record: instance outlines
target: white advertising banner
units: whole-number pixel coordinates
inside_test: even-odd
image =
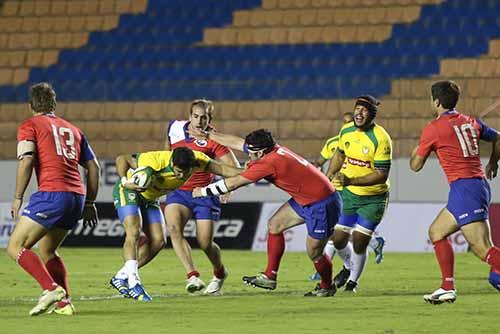
[[[379,226],[377,233],[386,239],[386,245],[385,250],[388,252],[432,252],[433,248],[428,238],[428,229],[433,220],[439,212],[445,205],[445,203],[390,203],[383,220]],[[272,215],[283,203],[264,203],[256,234],[254,239],[252,250],[257,251],[265,251],[267,238],[267,221]],[[289,230],[285,233],[286,247],[286,251],[305,251],[305,240],[307,233],[305,225],[301,225]],[[463,252],[467,251],[468,245],[460,231],[450,237],[453,247],[456,252]]]
[[[0,248],[6,248],[8,241],[13,230],[15,225],[10,213],[10,209],[11,203],[6,202],[2,203],[0,201]]]

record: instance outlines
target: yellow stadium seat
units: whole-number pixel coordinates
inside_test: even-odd
[[[293,3],[294,8],[306,8],[311,7],[311,0],[294,0],[294,5]]]
[[[322,40],[323,27],[308,27],[304,29],[304,35],[303,39],[305,43],[311,44],[316,43],[320,43]]]
[[[40,39],[40,47],[46,49],[52,48],[56,48],[56,34],[54,33],[44,33],[46,34],[41,34]]]
[[[116,5],[115,13],[120,14],[124,14],[129,12],[130,10],[131,12],[131,6],[133,2],[132,0],[117,0]]]
[[[103,30],[107,31],[116,28],[118,25],[119,19],[117,15],[106,15],[108,16],[104,16],[104,19],[102,29]]]
[[[281,8],[286,9],[293,8],[295,0],[279,0],[278,3],[278,7]]]
[[[7,18],[2,18],[0,21],[2,25],[2,29],[1,32],[12,32],[16,33],[20,32],[23,26],[23,18],[21,17],[11,17]]]
[[[8,66],[16,68],[24,66],[26,61],[26,51],[11,51],[9,54],[9,62]]]
[[[278,123],[278,132],[275,134],[279,140],[288,139],[292,138],[296,135],[296,131],[297,121],[293,120],[280,119]]]
[[[497,64],[500,63],[499,59],[489,58],[480,58],[477,63],[476,74],[481,77],[492,77],[496,76],[496,72]]]
[[[93,15],[91,16],[85,16],[85,28],[82,30],[91,31],[101,30],[103,25],[104,17],[104,16]]]
[[[57,1],[51,1],[50,10],[50,14],[53,15],[59,16],[60,15],[65,15],[67,11],[67,3],[68,2],[59,0]]]
[[[265,25],[271,27],[273,27],[281,25],[283,15],[283,11],[279,10],[270,10],[265,12]]]
[[[334,12],[331,10],[319,10],[317,13],[316,19],[316,23],[319,25],[329,25],[333,23],[334,16]]]
[[[1,122],[0,125],[0,138],[2,141],[7,140],[16,140],[17,130],[18,125],[17,122]]]
[[[312,26],[316,25],[318,11],[316,10],[301,10],[299,18],[299,22],[301,26]]]
[[[360,41],[355,38],[360,35],[356,33],[358,30],[362,31],[367,28],[365,27],[367,26],[362,26],[358,27],[354,26],[342,26],[340,27],[339,28],[339,33],[338,37],[340,42],[346,43],[351,42],[358,42]]]
[[[204,44],[209,45],[217,45],[219,42],[219,38],[222,33],[221,31],[219,34],[219,29],[215,28],[207,28],[203,30],[203,40]]]
[[[274,9],[278,7],[278,4],[279,0],[263,0],[262,3],[262,7],[265,9]]]
[[[87,32],[79,32],[71,34],[71,45],[69,45],[73,48],[78,48],[83,46],[87,44],[88,43],[89,33]]]
[[[29,73],[29,69],[27,68],[16,68],[14,71],[12,80],[12,84],[14,85],[18,85],[28,81]]]
[[[226,29],[214,29],[217,36],[217,40],[223,45],[234,45],[237,43],[238,33],[238,29],[224,28]]]
[[[233,25],[237,27],[241,27],[248,26],[250,22],[250,14],[251,12],[244,10],[233,11]]]
[[[300,11],[283,11],[282,24],[285,26],[294,27],[299,25],[300,23]]]
[[[265,129],[269,130],[272,134],[274,134],[278,133],[279,121],[277,120],[267,120],[263,119],[265,120],[259,120],[257,127],[253,130],[261,129]]]
[[[252,111],[252,115],[255,119],[259,119],[278,120],[279,118],[279,111],[275,106],[273,102],[274,101],[256,101],[252,103],[253,108]]]
[[[53,21],[54,31],[67,31],[69,28],[70,22],[70,18],[67,16],[62,16],[58,17],[54,17],[50,19]]]
[[[28,16],[23,18],[23,22],[21,30],[23,32],[33,32],[38,31],[39,22],[39,18],[37,17],[32,16]]]
[[[71,16],[70,19],[69,30],[73,32],[82,31],[86,30],[85,29],[86,23],[86,17],[84,16]]]
[[[51,4],[49,1],[48,3],[44,1],[36,1],[35,4],[34,14],[37,16],[44,16],[50,14],[51,8]]]
[[[271,31],[271,28],[261,28],[259,29],[254,29],[253,36],[253,38],[254,44],[259,45],[269,44]]]
[[[270,43],[273,44],[282,44],[287,42],[288,36],[288,29],[282,28],[277,28],[272,28],[271,30],[270,39]]]
[[[319,8],[323,8],[328,6],[328,0],[311,0],[311,6],[314,7]]]
[[[0,16],[5,17],[15,16],[19,14],[20,8],[20,2],[18,1],[5,1],[0,9]]]
[[[84,1],[82,6],[80,10],[81,10],[81,14],[86,15],[98,15],[99,13],[99,5],[101,1],[99,0],[88,0]]]
[[[293,44],[300,44],[304,42],[304,38],[305,32],[303,28],[299,27],[295,28],[288,28],[288,43]]]
[[[146,10],[147,4],[147,0],[133,0],[131,7],[131,13],[137,14],[140,13],[144,13]]]
[[[84,5],[84,2],[80,1],[70,1],[68,2],[67,3],[67,14],[70,16],[78,16],[82,14]]]
[[[249,25],[249,26],[256,27],[260,27],[264,25],[265,23],[266,16],[264,11],[260,11],[256,10],[250,12]]]
[[[20,4],[20,8],[18,14],[18,15],[23,17],[27,16],[31,16],[35,14],[35,1],[22,1]]]
[[[249,28],[238,28],[237,30],[236,28],[237,33],[237,37],[236,35],[238,45],[248,45],[253,44],[253,30]]]
[[[55,46],[58,48],[66,48],[71,46],[71,41],[72,35],[71,33],[61,32],[59,33],[55,33],[56,38],[55,42]]]

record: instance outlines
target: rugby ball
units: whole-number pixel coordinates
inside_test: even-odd
[[[136,169],[133,173],[131,177],[132,182],[138,186],[139,187],[143,188],[147,188],[151,183],[153,178],[154,170],[150,167],[144,166],[146,167],[140,167]]]

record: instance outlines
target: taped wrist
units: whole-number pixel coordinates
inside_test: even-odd
[[[202,188],[202,195],[205,196],[217,196],[228,193],[229,191],[223,179],[222,179],[218,181],[210,184],[205,187]]]

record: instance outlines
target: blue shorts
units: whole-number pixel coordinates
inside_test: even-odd
[[[28,217],[48,229],[59,228],[67,230],[71,230],[77,223],[81,216],[83,211],[85,196],[83,195],[71,192],[50,192],[40,191],[32,194],[28,204],[23,211],[22,215]]]
[[[180,204],[190,209],[195,220],[207,220],[218,221],[220,217],[221,213],[221,207],[220,203],[219,198],[215,196],[198,198],[192,198],[192,191],[181,190],[177,189],[167,195],[166,202],[167,205],[177,203],[175,204]]]
[[[288,201],[293,210],[304,220],[307,228],[308,234],[312,238],[320,240],[329,238],[333,231],[334,226],[338,222],[342,209],[342,202],[339,193],[335,192],[324,199],[306,206],[302,206],[296,202],[293,198]]]
[[[483,221],[488,219],[488,211],[491,198],[491,194],[490,187],[486,179],[482,178],[471,178],[467,179],[459,179],[451,183],[448,199],[447,209],[455,218],[459,227],[461,227],[472,222],[479,221]]]
[[[137,215],[142,217],[142,222],[143,226],[149,224],[160,223],[164,223],[164,218],[160,208],[156,205],[146,206],[141,206],[131,204],[116,208],[120,222],[123,223],[123,220],[128,216],[133,215]]]

